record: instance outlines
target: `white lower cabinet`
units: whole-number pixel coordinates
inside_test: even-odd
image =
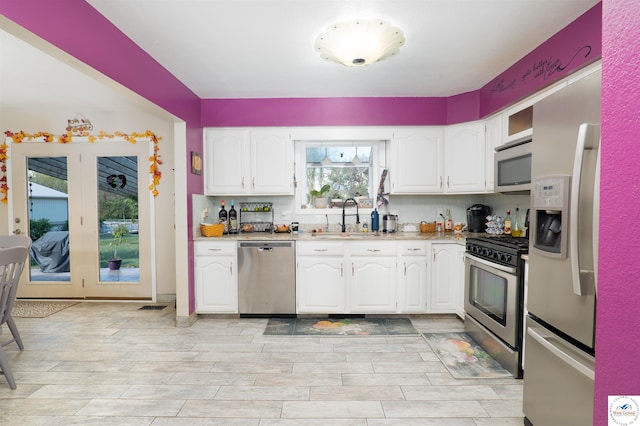
[[[350,313],[396,313],[396,302],[396,245],[393,241],[374,244],[356,242],[349,245],[350,274],[348,287],[350,295]]]
[[[238,313],[237,258],[237,245],[236,241],[222,242],[196,241],[194,245],[195,297],[196,307],[196,313]]]
[[[427,293],[429,281],[428,271],[429,253],[428,249],[429,245],[427,242],[417,242],[403,242],[399,243],[398,252],[399,257],[398,268],[397,291],[397,303],[398,313],[425,313],[427,304]]]
[[[345,313],[346,284],[344,270],[344,244],[332,242],[310,242],[298,241],[296,248],[297,253],[296,268],[296,293],[297,313]]]
[[[430,288],[427,309],[429,313],[458,313],[460,302],[459,296],[463,290],[464,282],[464,267],[463,260],[464,246],[454,243],[431,243],[432,255],[432,264]]]
[[[297,253],[296,284],[297,313],[330,314],[334,313],[385,314],[457,313],[461,316],[461,304],[464,269],[462,258],[465,246],[454,243],[444,243],[415,240],[416,241],[297,241]]]

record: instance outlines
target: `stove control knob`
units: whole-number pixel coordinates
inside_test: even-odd
[[[498,252],[494,252],[492,257],[496,260],[500,260],[500,253]]]
[[[506,262],[510,262],[512,260],[512,256],[510,255],[504,255],[504,261]]]

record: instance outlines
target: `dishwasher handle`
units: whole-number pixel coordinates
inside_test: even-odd
[[[238,248],[247,248],[270,249],[266,251],[270,251],[275,248],[290,248],[294,247],[294,241],[245,241],[243,242],[238,242]]]

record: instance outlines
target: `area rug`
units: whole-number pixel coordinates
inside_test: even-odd
[[[270,318],[264,332],[265,335],[326,335],[330,336],[351,335],[415,335],[419,334],[412,324],[410,320],[406,318],[343,318],[339,319],[329,318]]]
[[[49,301],[32,301],[16,300],[13,307],[12,312],[12,317],[35,318],[43,318],[65,309],[78,303],[79,302]]]
[[[499,364],[465,333],[423,333],[424,337],[432,348],[434,352],[443,363],[454,378],[493,378],[512,377],[512,375]]]

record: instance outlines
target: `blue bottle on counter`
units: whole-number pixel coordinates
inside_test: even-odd
[[[378,232],[379,228],[379,215],[376,208],[371,213],[371,231],[374,232]]]

